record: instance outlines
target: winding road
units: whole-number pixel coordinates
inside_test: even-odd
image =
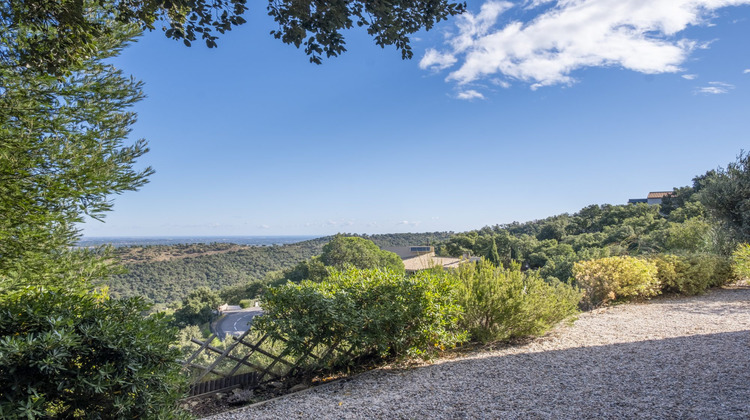
[[[227,335],[239,336],[250,328],[253,318],[262,314],[263,314],[262,308],[258,307],[251,307],[253,308],[242,309],[234,311],[224,311],[225,316],[217,322],[215,327],[217,336],[222,339]]]

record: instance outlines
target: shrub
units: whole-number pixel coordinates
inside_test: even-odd
[[[732,255],[732,260],[734,264],[736,275],[742,279],[746,279],[750,278],[750,244],[745,243],[739,245],[735,250]]]
[[[352,266],[361,269],[369,269],[378,268],[390,270],[403,274],[405,270],[403,262],[399,256],[391,252],[382,250],[370,240],[358,237],[346,237],[338,234],[327,244],[323,248],[320,256],[320,260],[326,267],[333,267],[341,270],[348,266]],[[310,279],[308,276],[303,279]]]
[[[210,322],[214,317],[218,307],[221,303],[221,299],[218,294],[207,287],[199,287],[188,294],[183,300],[180,307],[174,313],[174,320],[177,326],[182,327],[189,325],[198,325]]]
[[[664,291],[691,295],[700,294],[709,288],[723,285],[734,279],[731,262],[728,258],[710,254],[689,254],[685,255],[661,255],[650,258],[657,265],[657,276]]]
[[[22,418],[183,418],[175,403],[182,395],[184,380],[178,360],[180,351],[172,347],[176,331],[168,328],[166,319],[161,314],[145,318],[141,314],[149,308],[139,299],[117,300],[89,294],[67,294],[48,292],[27,292],[2,301],[0,308],[0,416],[5,419]]]
[[[580,292],[574,288],[558,281],[547,284],[536,271],[520,272],[520,264],[512,264],[510,268],[495,267],[485,259],[475,264],[464,264],[454,273],[460,280],[459,304],[465,309],[462,324],[469,332],[472,338],[483,342],[542,334],[561,320],[576,313],[581,296]]]
[[[573,271],[576,282],[584,290],[584,306],[591,307],[616,299],[636,297],[651,297],[660,293],[660,287],[657,275],[657,268],[655,263],[627,256],[619,256],[579,262],[574,264]]]
[[[254,306],[255,299],[244,299],[239,301],[239,306],[244,309],[249,308]]]
[[[351,349],[348,358],[331,361],[332,366],[350,362],[354,358],[365,356],[396,357],[407,355],[429,355],[431,351],[439,347],[452,346],[464,339],[465,335],[455,332],[461,309],[454,304],[455,280],[436,271],[424,272],[408,277],[396,272],[373,269],[359,269],[351,268],[344,271],[333,270],[328,280],[321,282],[304,281],[298,284],[289,283],[269,290],[264,297],[263,306],[265,314],[256,320],[254,326],[260,331],[269,333],[275,339],[287,339],[293,353],[299,355],[317,345],[329,347],[336,345]]]

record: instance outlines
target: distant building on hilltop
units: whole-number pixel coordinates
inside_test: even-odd
[[[659,192],[650,192],[647,197],[648,203],[649,205],[660,204],[662,203],[662,199],[665,197],[670,197],[673,195],[673,191],[663,191]]]
[[[658,191],[654,192],[649,192],[647,198],[629,199],[628,204],[646,203],[652,205],[661,204],[664,197],[670,197],[673,195],[673,191]]]
[[[436,257],[434,247],[430,246],[401,246],[399,247],[384,247],[381,249],[397,254],[402,260],[405,266],[406,272],[412,273],[418,271],[429,269],[438,266],[444,268],[457,268],[462,262],[473,261],[479,259],[474,257],[469,259],[448,257]]]

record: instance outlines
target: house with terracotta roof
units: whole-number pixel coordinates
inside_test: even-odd
[[[437,257],[433,246],[403,246],[401,247],[382,247],[383,250],[395,253],[401,258],[404,264],[406,272],[411,273],[436,267],[441,267],[445,269],[452,268],[456,268],[461,264],[468,261],[475,261],[479,259],[475,257],[469,258]]]
[[[664,197],[669,197],[673,195],[673,191],[657,191],[653,192],[649,192],[647,198],[629,199],[628,204],[646,203],[652,205],[661,204]]]
[[[656,192],[650,192],[647,197],[647,201],[649,205],[660,204],[662,203],[662,199],[665,197],[670,197],[674,194],[673,193],[672,191],[660,191]]]

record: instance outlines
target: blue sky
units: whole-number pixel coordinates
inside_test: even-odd
[[[338,232],[379,233],[446,230],[459,231],[577,211],[588,204],[620,204],[654,191],[690,184],[692,177],[728,163],[747,145],[750,123],[750,0],[534,0],[513,2],[468,2],[470,13],[413,36],[414,60],[404,62],[394,48],[381,49],[360,29],[346,33],[349,52],[318,65],[309,64],[304,53],[267,35],[274,26],[261,4],[250,4],[248,23],[221,38],[217,49],[187,48],[165,38],[159,30],[145,35],[114,61],[119,68],[145,82],[147,98],[134,107],[139,116],[131,137],[148,139],[151,151],[139,161],[157,171],[143,189],[115,197],[115,207],[102,224],[93,220],[81,225],[85,236],[242,235],[320,235]]]

